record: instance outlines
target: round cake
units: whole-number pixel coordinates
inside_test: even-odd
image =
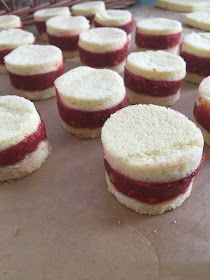
[[[189,13],[185,15],[184,22],[185,24],[195,28],[198,28],[205,31],[210,31],[210,12],[206,11],[199,11],[197,12]]]
[[[55,96],[56,90],[55,92],[54,82],[56,78],[63,74],[63,60],[62,53],[60,49],[54,46],[46,45],[25,45],[19,47],[15,49],[6,56],[5,57],[5,63],[7,70],[9,74],[11,84],[16,94],[27,98],[33,100],[40,100],[49,98]]]
[[[128,55],[125,67],[124,76],[124,80],[128,95],[129,101],[132,104],[136,104],[140,103],[161,105],[168,106],[172,105],[179,99],[181,86],[186,73],[186,66],[184,60],[179,56],[173,53],[168,52],[164,51],[147,51],[143,52],[138,52],[132,53]]]
[[[57,16],[59,17],[54,17],[50,19],[46,22],[47,28],[48,41],[49,43],[58,47],[61,49],[65,58],[73,57],[78,56],[79,52],[78,51],[78,46],[79,36],[80,32],[81,32],[90,28],[89,22],[85,17],[81,16],[73,16],[75,17],[67,16]]]
[[[185,36],[181,47],[181,55],[184,59],[186,62],[187,71],[186,80],[191,82],[194,83],[199,84],[204,78],[209,76],[210,74],[210,33],[194,33],[194,32]]]
[[[2,30],[14,28],[20,28],[22,27],[22,23],[20,17],[15,15],[1,15],[0,18],[0,31]]]
[[[69,71],[60,77],[55,81],[55,85],[57,92],[57,104],[63,127],[69,132],[80,138],[94,138],[100,136],[101,128],[105,121],[113,113],[125,106],[127,101],[126,91],[124,85],[123,80],[120,75],[113,71],[108,69],[96,69],[84,66],[81,66]]]
[[[9,30],[4,30],[0,32],[0,73],[6,73],[6,68],[4,64],[4,57],[8,54],[14,49],[19,46],[28,44],[32,44],[35,42],[35,38],[33,34],[29,32],[25,31],[21,29],[7,29]]]
[[[200,128],[203,134],[205,143],[210,146],[210,77],[206,77],[201,83],[199,87],[194,109],[194,117],[197,124]]]
[[[136,36],[135,41],[138,48],[142,50],[165,50],[170,52],[179,53],[180,44],[181,40],[182,32],[182,27],[181,23],[175,20],[164,18],[149,18],[138,21],[136,28]]]
[[[203,147],[204,143],[202,134],[199,128],[185,116],[178,112],[171,109],[154,105],[133,105],[120,110],[112,115],[105,123],[102,129],[102,141],[104,153],[104,160],[108,190],[116,197],[119,202],[141,214],[148,214],[153,215],[162,213],[180,206],[190,194],[194,177],[197,175],[203,159]]]
[[[46,21],[51,18],[56,16],[67,15],[67,16],[70,15],[70,11],[68,7],[53,7],[55,8],[51,8],[43,9],[39,10],[34,13],[34,18],[37,29],[40,35],[43,40],[47,40],[46,27]]]
[[[97,27],[117,27],[122,29],[126,32],[128,36],[131,35],[132,32],[134,27],[134,22],[132,18],[132,14],[128,11],[124,10],[120,10],[114,9],[116,10],[104,10],[96,13],[94,20],[94,26]]]
[[[179,12],[190,12],[194,11],[205,10],[209,8],[210,6],[209,0],[169,0],[156,0],[156,6],[167,10]]]
[[[88,20],[92,21],[94,17],[97,12],[105,10],[105,5],[104,1],[93,1],[89,2],[81,3],[73,5],[71,9],[72,15],[77,16],[85,16]]]
[[[14,96],[1,96],[0,99],[0,182],[20,178],[31,173],[40,168],[47,158],[49,154],[49,146],[46,135],[45,126],[32,102],[22,97]]]
[[[103,28],[95,28],[85,31],[81,32],[79,38],[79,49],[80,59],[83,64],[91,67],[98,68],[109,68],[120,72],[123,70],[125,61],[128,51],[128,41],[126,32],[118,28],[113,28],[105,27]]]

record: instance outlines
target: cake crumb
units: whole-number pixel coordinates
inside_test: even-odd
[[[19,233],[19,227],[17,226],[15,226],[14,230],[14,234],[16,237]]]
[[[176,224],[178,222],[175,220],[174,219],[173,224]]]

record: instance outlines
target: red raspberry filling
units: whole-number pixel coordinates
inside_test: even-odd
[[[46,131],[45,130],[45,126],[43,122],[40,122],[40,123],[37,130],[28,136],[18,143],[12,146],[2,150],[0,150],[0,167],[2,167],[12,165],[17,163],[21,161],[29,154],[35,151],[38,147],[39,143],[47,139]]]
[[[49,43],[58,47],[63,51],[73,51],[78,50],[78,47],[79,35],[69,36],[58,36],[47,34],[48,36],[48,41]]]
[[[177,33],[173,34],[161,35],[156,35],[144,34],[137,31],[136,34],[135,40],[136,44],[139,48],[151,49],[158,50],[171,48],[176,46],[180,43],[181,39],[181,36],[182,32]]]
[[[128,41],[127,41],[124,46],[120,49],[113,51],[106,52],[100,53],[96,53],[90,52],[86,50],[79,46],[79,49],[80,59],[83,64],[88,66],[97,68],[110,67],[116,66],[123,62],[126,57],[127,57],[128,49]]]
[[[110,182],[112,183],[119,192],[127,196],[149,204],[156,204],[164,202],[175,198],[180,195],[185,193],[188,189],[189,186],[193,179],[197,174],[204,159],[204,155],[201,162],[201,163],[197,169],[191,174],[182,179],[171,182],[165,183],[150,183],[132,179],[124,175],[113,169],[106,159],[104,159],[105,169],[109,177]]]
[[[193,113],[196,120],[200,125],[210,133],[210,110],[208,106],[204,104],[198,104],[200,105],[195,104]]]
[[[5,50],[0,50],[0,64],[2,65],[6,64],[4,62],[4,57],[12,51],[12,49],[3,49]]]
[[[40,35],[41,34],[46,33],[46,25],[45,21],[35,21],[35,24]]]
[[[207,57],[201,57],[185,52],[181,52],[180,56],[181,55],[182,56],[186,63],[186,68],[188,73],[193,73],[201,76],[206,77],[210,75],[210,57],[206,58]]]
[[[134,26],[134,21],[132,20],[127,23],[123,25],[115,26],[109,26],[98,23],[95,19],[94,21],[94,26],[97,27],[116,27],[121,29],[125,31],[127,34],[128,35],[132,33]]]
[[[61,98],[58,93],[57,96],[57,104],[59,113],[62,120],[68,125],[75,128],[87,128],[92,129],[102,127],[104,123],[110,116],[112,114],[118,110],[126,106],[127,102],[127,97],[126,93],[125,96],[123,100],[119,103],[109,108],[97,111],[85,111],[72,108],[66,106],[61,99]]]
[[[162,81],[152,80],[136,75],[132,73],[126,68],[125,67],[124,78],[125,86],[136,93],[141,94],[145,94],[150,96],[161,97],[169,96],[177,93],[177,92],[180,88],[182,84],[183,80],[171,81]]]
[[[49,72],[40,74],[28,75],[20,75],[9,72],[10,81],[14,88],[22,90],[35,91],[44,90],[54,86],[54,81],[60,76],[64,73],[64,69],[63,62],[58,65],[56,70]]]

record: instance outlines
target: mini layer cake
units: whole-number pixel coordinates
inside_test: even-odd
[[[69,57],[73,57],[78,56],[79,52],[78,51],[78,46],[79,36],[80,32],[81,32],[90,28],[89,22],[85,17],[81,16],[77,16],[73,17],[69,16],[59,16],[50,19],[46,22],[47,28],[48,41],[49,43],[58,47],[62,50],[64,57],[68,58]]]
[[[203,147],[204,143],[202,134],[199,128],[185,116],[178,112],[171,109],[154,105],[133,105],[120,110],[111,116],[105,123],[102,129],[102,141],[104,152],[104,158],[108,190],[124,205],[141,214],[148,214],[153,215],[162,213],[180,206],[189,196],[191,192],[193,180],[197,174],[203,159]]]
[[[97,27],[117,27],[122,29],[126,32],[128,36],[130,36],[133,30],[134,26],[134,22],[132,18],[132,14],[128,11],[124,10],[105,10],[97,13],[96,14],[94,20],[94,26]]]
[[[126,92],[123,81],[119,74],[111,70],[105,69],[96,69],[84,66],[81,66],[70,71],[61,76],[54,82],[57,90],[57,104],[63,127],[69,132],[80,138],[95,138],[100,136],[101,128],[107,118],[109,118],[111,114],[124,107],[127,102]]]
[[[137,24],[136,29],[136,36],[135,41],[138,48],[142,50],[166,50],[170,52],[179,53],[182,31],[182,27],[181,23],[175,20],[164,18],[151,18],[147,19],[140,20]]]
[[[128,52],[128,41],[126,32],[118,28],[109,28],[94,28],[90,30],[84,31],[80,33],[79,42],[79,49],[80,59],[83,64],[91,67],[100,68],[109,68],[118,71],[122,71],[124,67],[124,63]]]
[[[68,7],[57,7],[53,8],[50,8],[39,10],[34,13],[34,18],[37,29],[43,40],[47,40],[46,27],[46,21],[51,18],[57,16],[66,15],[70,15],[70,11]]]
[[[135,104],[142,103],[149,104],[151,103],[159,105],[170,106],[174,104],[179,98],[181,85],[186,74],[186,65],[183,59],[179,56],[175,54],[164,51],[146,51],[144,52],[138,52],[129,54],[126,64],[125,68],[124,77],[125,85],[127,89],[128,96],[130,104]]]
[[[210,31],[210,12],[204,11],[198,11],[200,12],[195,12],[187,14],[184,19],[184,23],[189,26],[201,29],[205,31]]]
[[[14,28],[22,28],[22,23],[20,17],[19,17],[15,15],[4,15],[0,16],[0,31],[2,30]]]
[[[46,135],[45,126],[32,102],[21,97],[15,96],[1,96],[0,99],[0,182],[20,178],[31,173],[40,168],[47,158],[49,154],[49,146]]]
[[[9,30],[4,30],[0,32],[0,73],[7,73],[6,68],[4,64],[4,57],[8,54],[14,49],[19,46],[27,44],[33,44],[35,40],[35,38],[33,34],[29,32],[25,31],[21,29],[7,29]]]
[[[54,83],[55,79],[62,75],[64,70],[62,53],[60,49],[54,46],[46,45],[43,46],[39,45],[25,45],[19,47],[15,49],[6,56],[5,57],[5,63],[10,79],[12,85],[16,94],[27,98],[33,100],[40,100],[49,98],[55,96],[56,91],[55,90]]]
[[[93,1],[89,2],[81,3],[73,5],[71,9],[72,15],[77,16],[85,16],[88,20],[92,21],[96,13],[101,11],[105,10],[105,5],[104,1]]]
[[[195,105],[194,110],[194,117],[197,124],[200,128],[203,134],[204,138],[206,144],[210,146],[210,76],[209,76],[202,81],[199,87]]]
[[[206,77],[210,75],[210,33],[192,33],[185,36],[181,47],[181,56],[183,57],[186,62],[187,70],[186,80],[191,82],[194,83],[198,84]]]
[[[156,6],[160,7],[161,8],[173,11],[182,12],[189,12],[203,10],[210,8],[210,4],[209,0],[156,0]]]

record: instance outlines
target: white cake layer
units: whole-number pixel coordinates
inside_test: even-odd
[[[79,42],[79,46],[84,49],[88,51],[98,53],[110,51],[114,51],[120,49],[124,46],[127,41],[127,35],[125,31],[118,28],[105,27],[103,28],[95,28],[81,32],[80,35]]]
[[[205,57],[209,58],[210,56],[210,32],[208,33],[204,33],[202,32],[198,33],[192,32],[184,37],[182,44],[181,49],[182,52],[186,52],[200,57]]]
[[[96,69],[85,66],[81,66],[67,72],[55,80],[55,85],[56,89],[65,105],[71,107],[78,109],[91,111],[95,111],[105,109],[113,106],[119,103],[124,99],[126,91],[124,85],[123,79],[120,75],[113,71],[108,69]]]
[[[102,140],[105,157],[113,168],[123,174],[133,179],[149,182],[169,182],[183,178],[189,175],[196,170],[200,163],[202,158],[204,141],[200,130],[195,124],[182,114],[169,108],[153,105],[134,105],[122,109],[113,114],[105,123],[102,129]]]
[[[35,21],[45,21],[49,19],[50,18],[57,16],[65,15],[69,15],[71,14],[69,8],[67,7],[53,7],[55,8],[50,8],[39,10],[34,13],[34,17]]]
[[[156,5],[161,8],[174,11],[181,12],[190,12],[194,11],[205,10],[210,7],[210,5],[209,0],[169,0],[156,0]]]
[[[172,210],[182,205],[182,204],[190,195],[192,188],[192,182],[188,188],[187,192],[184,193],[171,200],[157,204],[151,204],[145,203],[133,198],[131,198],[125,195],[118,191],[112,183],[111,183],[109,178],[107,174],[106,175],[106,181],[108,186],[108,190],[113,194],[118,201],[127,207],[131,209],[140,214],[144,214],[153,215],[163,214],[164,212]]]
[[[200,83],[198,91],[199,91],[199,98],[205,100],[205,103],[206,101],[209,105],[210,107],[210,76],[206,78]]]
[[[62,53],[60,49],[54,46],[50,45],[25,45],[19,47],[15,49],[5,57],[5,62],[7,70],[12,73],[22,75],[27,75],[40,74],[50,72],[56,70],[62,62],[63,58],[62,57]]]
[[[105,5],[104,1],[90,1],[92,2],[88,2],[76,4],[72,6],[71,10],[73,15],[91,16],[96,14],[97,12],[105,10]]]
[[[7,29],[9,30],[4,30],[0,32],[0,50],[9,49],[13,49],[21,45],[29,44],[33,44],[35,40],[35,38],[33,34],[31,32],[25,31],[21,29]]]
[[[101,133],[101,127],[99,128],[90,129],[86,128],[77,128],[70,126],[67,124],[62,120],[61,121],[62,125],[65,130],[70,133],[74,135],[79,138],[84,139],[91,139],[100,137]]]
[[[177,54],[178,56],[180,52],[180,44],[177,45],[171,48],[166,49],[162,49],[162,51],[165,51]],[[143,51],[152,50],[150,49],[140,48],[136,46],[136,51],[140,52],[138,51]]]
[[[86,30],[90,28],[89,22],[85,17],[81,16],[77,16],[73,17],[69,16],[57,16],[59,17],[54,17],[50,19],[46,22],[47,29],[47,33],[51,35],[60,36],[70,36],[77,35],[82,31]]]
[[[196,84],[200,84],[201,82],[205,77],[192,73],[188,73],[188,71],[185,77],[185,80],[192,83]]]
[[[136,75],[139,75],[145,78],[153,80],[162,80],[173,81],[180,80],[184,78],[186,74],[186,64],[184,60],[179,56],[173,53],[165,51],[146,51],[144,52],[138,52],[130,53],[127,58],[126,64],[126,68],[132,73]]]
[[[178,21],[166,18],[148,18],[146,19],[141,19],[141,20],[137,22],[136,30],[140,33],[150,35],[168,35],[177,33],[182,32],[182,24]]]
[[[17,89],[13,87],[13,92],[17,95],[28,99],[33,101],[42,100],[48,99],[54,97],[56,95],[56,91],[54,86],[49,88],[48,88],[44,90],[34,91],[29,91],[25,90]]]
[[[163,106],[171,106],[175,104],[178,100],[180,96],[180,90],[176,93],[172,95],[164,97],[160,97],[150,96],[146,94],[142,93],[140,94],[133,91],[127,88],[128,99],[130,104],[153,104]]]
[[[64,59],[69,59],[74,58],[79,56],[79,51],[77,50],[75,51],[62,51]]]
[[[184,23],[193,27],[201,29],[205,31],[210,31],[210,12],[204,11],[197,11],[199,12],[195,12],[187,14],[184,19]]]
[[[109,67],[106,68],[114,71],[115,71],[120,74],[123,75],[125,64],[125,60],[123,61],[119,64],[115,66]]]
[[[4,167],[0,167],[0,182],[16,179],[18,179],[30,174],[36,170],[40,168],[47,158],[49,154],[49,145],[47,140],[43,140],[45,141],[40,142],[36,150],[30,154],[29,154],[21,161],[16,164]]]
[[[22,26],[21,21],[20,17],[19,17],[15,15],[3,15],[1,16],[0,17],[0,30],[8,29],[13,28],[18,28]]]
[[[132,20],[132,15],[129,11],[123,10],[116,10],[118,9],[113,10],[109,9],[111,10],[104,10],[96,13],[94,20],[98,23],[102,25],[109,26],[121,26],[126,24]]]
[[[40,117],[33,103],[26,99],[21,97],[15,96],[1,96],[0,99],[0,149],[4,149],[8,147],[16,144],[21,141],[26,137],[36,131],[40,123]]]
[[[200,128],[203,135],[204,139],[206,145],[210,146],[210,132],[209,132],[200,124],[195,120],[194,119],[195,124]]]

